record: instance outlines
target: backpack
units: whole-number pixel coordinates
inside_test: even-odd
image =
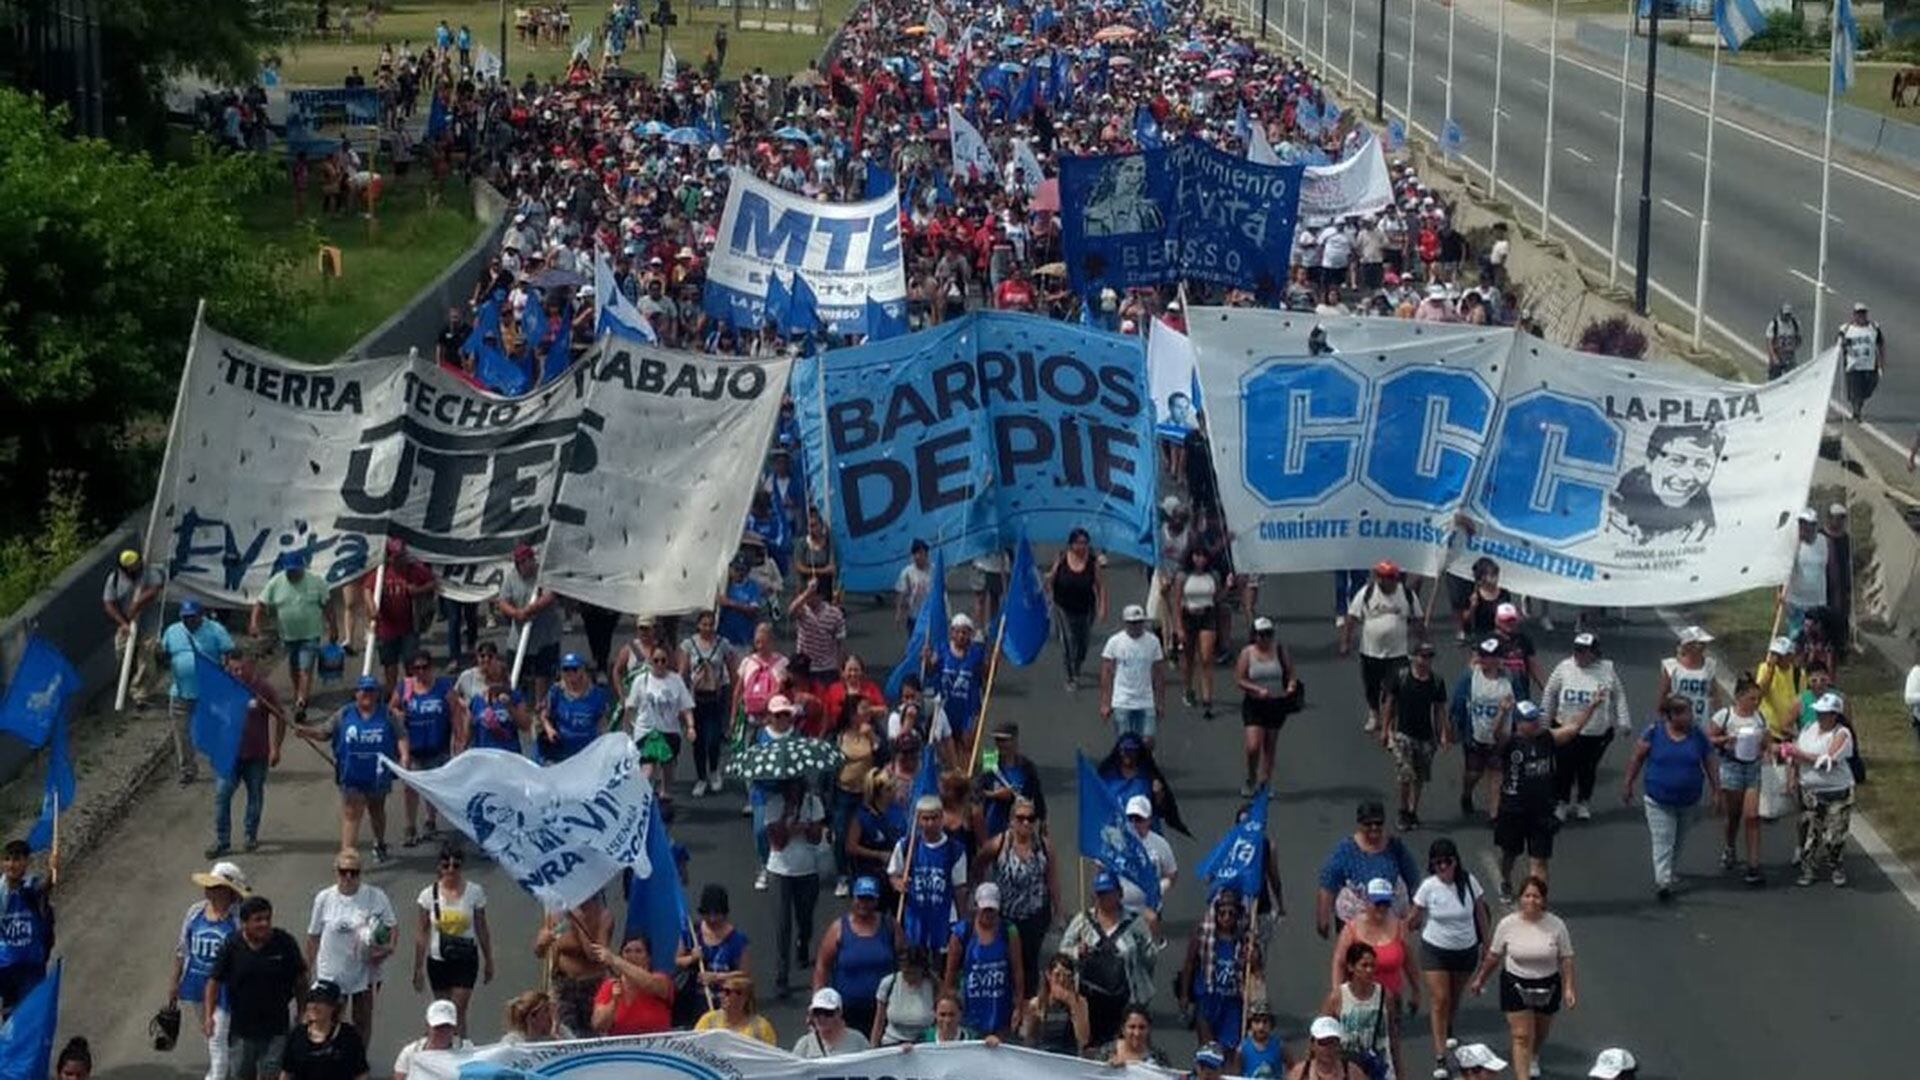
[[[1082,985],[1103,996],[1110,998],[1123,998],[1131,994],[1125,963],[1114,942],[1131,927],[1134,916],[1128,914],[1115,928],[1111,934],[1100,933],[1096,924],[1095,931],[1100,934],[1097,942],[1082,956],[1080,964],[1080,981]]]
[[[773,665],[757,663],[742,684],[742,700],[746,710],[751,715],[761,715],[766,712],[769,702],[779,689],[779,677]]]

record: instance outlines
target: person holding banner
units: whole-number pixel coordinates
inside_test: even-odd
[[[495,605],[501,615],[511,621],[510,641],[518,642],[524,639],[525,669],[531,675],[532,701],[545,701],[559,658],[563,622],[556,595],[538,587],[539,569],[537,553],[530,544],[522,542],[513,549],[513,571],[502,578]]]
[[[406,677],[392,692],[389,708],[395,718],[403,722],[416,767],[422,769],[436,768],[447,761],[453,742],[453,679],[435,674],[430,655],[424,650],[416,650],[408,660]],[[407,786],[403,792],[405,823],[402,846],[410,848],[419,843],[422,835],[416,830],[420,801],[418,793]],[[425,836],[430,837],[438,833],[438,812],[430,803],[427,808]]]
[[[1087,998],[1080,992],[1077,962],[1072,954],[1058,951],[1048,962],[1038,994],[1030,1000],[1025,1011],[1020,1036],[1023,1042],[1035,1049],[1074,1058],[1083,1057],[1088,1049],[1091,1031]]]
[[[582,1037],[591,1030],[595,995],[608,972],[603,956],[612,937],[616,921],[602,894],[597,891],[575,907],[559,914],[546,914],[534,940],[534,955],[548,961],[556,1018],[563,1031],[556,1037]]]
[[[379,758],[383,756],[397,760],[403,768],[411,768],[411,755],[406,730],[396,727],[393,717],[380,700],[382,686],[375,676],[361,676],[356,682],[352,701],[344,705],[326,728],[297,729],[297,734],[313,743],[325,737],[331,741],[336,786],[341,794],[341,852],[354,850],[362,817],[369,819],[373,835],[375,861],[384,864],[388,859],[386,801],[392,782]]]
[[[140,651],[137,628],[140,618],[161,594],[165,584],[165,577],[160,569],[147,564],[139,551],[130,548],[121,551],[105,582],[102,595],[102,608],[115,629],[116,649],[134,648],[135,666],[130,682],[132,698],[136,707],[144,707],[147,695],[145,658]]]
[[[771,1023],[759,1012],[752,978],[744,973],[734,972],[725,975],[719,984],[719,1004],[699,1017],[694,1026],[694,1031],[724,1030],[773,1046],[777,1045],[777,1035]]]
[[[609,971],[594,994],[591,1017],[592,1031],[600,1035],[647,1035],[671,1031],[671,1012],[674,987],[670,977],[653,969],[651,954],[645,935],[635,935],[625,940],[617,954],[597,942],[589,945],[589,953]]]

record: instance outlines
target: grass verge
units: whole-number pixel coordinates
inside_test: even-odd
[[[681,25],[671,28],[669,40],[681,67],[699,67],[713,50],[715,29],[726,26],[729,45],[722,77],[735,77],[759,67],[771,75],[793,74],[819,55],[832,31],[854,10],[857,0],[817,0],[818,10],[791,11],[788,3],[764,11],[750,3],[739,11],[742,19],[749,24],[765,19],[766,30],[737,26],[732,8],[695,8],[688,4],[677,5]],[[398,0],[368,34],[356,23],[353,40],[344,43],[336,34],[323,41],[308,36],[282,47],[282,83],[305,86],[337,86],[355,64],[370,81],[383,43],[412,42],[416,50],[432,42],[436,25],[444,18],[455,31],[463,24],[471,29],[476,44],[498,52],[500,43],[498,3]],[[523,46],[510,24],[506,68],[516,82],[530,72],[542,80],[564,74],[571,56],[571,44],[542,43],[536,47]],[[632,70],[657,76],[660,63],[659,28],[651,28],[643,49],[630,40],[622,64]],[[583,35],[591,18],[596,28],[605,8],[575,6],[574,36]],[[596,42],[592,60],[599,62],[601,46]]]
[[[1891,118],[1920,123],[1920,108],[1910,107],[1895,109],[1891,100],[1891,82],[1894,72],[1907,65],[1859,63],[1855,84],[1836,100]],[[1824,98],[1827,92],[1830,67],[1825,56],[1816,59],[1787,61],[1754,59],[1735,61],[1741,70],[1786,84]]]
[[[484,228],[473,215],[469,190],[463,182],[450,180],[436,204],[430,197],[433,182],[418,166],[406,176],[389,176],[377,220],[369,222],[358,214],[317,216],[315,199],[310,195],[307,216],[295,218],[290,185],[283,181],[247,200],[242,207],[243,220],[263,242],[287,248],[292,257],[290,272],[304,301],[284,316],[260,345],[298,360],[317,363],[338,359],[354,342],[378,326],[459,256]],[[339,278],[321,276],[317,256],[322,244],[340,248],[343,273]]]

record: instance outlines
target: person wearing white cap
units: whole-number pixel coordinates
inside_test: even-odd
[[[988,654],[983,643],[975,640],[976,624],[966,613],[957,613],[951,617],[947,640],[923,658],[923,666],[931,667],[934,691],[938,696],[948,725],[956,739],[965,739],[970,736],[983,699]]]
[[[1358,1063],[1348,1057],[1344,1043],[1345,1028],[1340,1020],[1334,1017],[1324,1015],[1314,1018],[1309,1029],[1309,1041],[1305,1056],[1297,1063],[1289,1074],[1290,1080],[1369,1080],[1369,1072]]]
[[[1272,798],[1271,782],[1277,735],[1287,718],[1300,707],[1299,685],[1291,656],[1285,645],[1277,640],[1275,622],[1264,614],[1253,619],[1251,640],[1240,652],[1233,667],[1234,678],[1243,693],[1241,708],[1245,775],[1241,789],[1242,798],[1251,797],[1257,786],[1268,788],[1268,798]]]
[[[1857,423],[1861,421],[1865,405],[1875,392],[1884,368],[1885,351],[1884,336],[1878,325],[1870,320],[1865,302],[1855,302],[1849,321],[1841,325],[1834,339],[1842,354],[1846,393],[1853,420]]]
[[[1632,1053],[1622,1048],[1610,1048],[1599,1052],[1587,1076],[1599,1080],[1634,1080],[1637,1076],[1637,1061]]]
[[[1792,638],[1784,635],[1773,639],[1768,646],[1768,654],[1754,671],[1754,681],[1761,691],[1760,712],[1766,720],[1771,733],[1776,740],[1791,740],[1797,733],[1802,712],[1800,694],[1806,683],[1806,675],[1798,645]]]
[[[426,1051],[455,1051],[468,1049],[472,1044],[458,1032],[459,1011],[451,1000],[437,999],[430,1003],[425,1014],[426,1031],[423,1036],[406,1044],[397,1055],[394,1065],[394,1080],[408,1080],[416,1054]]]
[[[919,945],[933,955],[946,948],[951,928],[968,882],[968,864],[966,852],[958,842],[950,839],[945,829],[943,807],[939,795],[922,795],[914,805],[915,831],[895,844],[886,869],[895,892],[904,897],[902,927],[907,945]]]
[[[1136,794],[1127,800],[1123,809],[1128,823],[1140,840],[1155,868],[1159,881],[1162,898],[1168,897],[1180,871],[1171,843],[1160,833],[1152,830],[1153,806],[1149,796]],[[1157,930],[1158,911],[1148,909],[1144,892],[1137,884],[1123,876],[1121,880],[1123,889],[1122,902],[1126,910],[1144,915]]]
[[[1618,733],[1631,731],[1631,715],[1622,681],[1612,661],[1602,656],[1598,639],[1591,631],[1575,634],[1571,656],[1558,664],[1549,675],[1541,700],[1545,727],[1554,730],[1570,720],[1579,722],[1576,736],[1562,743],[1555,772],[1555,816],[1564,822],[1570,816],[1584,821],[1591,819],[1590,803],[1601,759]]]
[[[1148,612],[1139,604],[1128,604],[1122,611],[1123,628],[1109,637],[1102,650],[1100,693],[1100,717],[1113,723],[1116,735],[1136,734],[1151,748],[1157,732],[1157,717],[1163,712],[1165,652],[1159,638],[1147,632]]]
[[[1506,1070],[1507,1062],[1499,1057],[1483,1043],[1474,1043],[1462,1046],[1453,1052],[1453,1060],[1466,1080],[1493,1075]]]
[[[1675,694],[1687,698],[1695,720],[1702,720],[1713,715],[1723,703],[1723,694],[1718,684],[1723,670],[1717,659],[1709,655],[1706,646],[1715,640],[1714,636],[1698,625],[1690,625],[1680,630],[1674,656],[1662,659],[1655,701],[1663,702]]]
[[[807,1059],[817,1059],[859,1052],[870,1048],[869,1040],[865,1035],[848,1027],[844,1019],[840,994],[832,987],[823,987],[813,993],[809,1006],[807,1021],[809,1030],[795,1042],[792,1051],[796,1056]]]
[[[239,930],[237,903],[250,894],[246,877],[235,864],[223,861],[215,863],[207,872],[193,874],[190,880],[204,890],[204,897],[190,905],[180,926],[169,984],[168,1007],[177,1009],[183,998],[204,1014],[204,993],[213,965],[228,937]],[[214,1033],[206,1040],[209,1053],[208,1080],[224,1080],[227,1075],[229,1013],[223,1004],[214,1011]]]
[[[1797,639],[1809,612],[1826,606],[1828,599],[1829,566],[1832,552],[1828,538],[1819,530],[1819,514],[1811,507],[1806,507],[1797,514],[1797,542],[1789,575],[1779,594],[1784,607],[1782,626],[1787,637]]]
[[[1793,741],[1781,744],[1780,753],[1790,763],[1789,790],[1797,792],[1803,809],[1803,836],[1797,885],[1808,886],[1823,868],[1829,869],[1832,882],[1837,888],[1848,884],[1843,857],[1851,821],[1856,782],[1852,759],[1858,755],[1852,729],[1845,722],[1846,703],[1839,694],[1828,692],[1813,704],[1816,722],[1800,731]]]
[[[1001,919],[1001,890],[994,882],[983,882],[974,889],[972,916],[957,926],[946,944],[944,982],[960,997],[963,1024],[983,1036],[1008,1037],[1018,1024],[1026,1001],[1025,967],[1020,961],[1018,929]]]

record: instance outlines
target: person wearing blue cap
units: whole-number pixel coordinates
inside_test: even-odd
[[[275,630],[287,655],[289,675],[294,691],[294,723],[305,723],[314,672],[322,640],[339,641],[338,625],[329,603],[330,590],[322,577],[308,572],[305,552],[291,551],[280,555],[277,572],[269,578],[251,609],[247,633],[258,640],[263,634],[263,616],[271,608]]]
[[[890,914],[880,908],[881,890],[877,878],[862,875],[852,883],[850,909],[826,928],[818,945],[812,983],[814,989],[832,985],[842,994],[845,1019],[853,1029],[867,1035],[875,1029],[880,983],[895,970],[895,957],[905,942]]]
[[[1078,960],[1080,987],[1088,1002],[1088,1046],[1101,1046],[1118,1037],[1128,1006],[1149,1002],[1154,994],[1154,966],[1166,942],[1157,939],[1142,916],[1125,910],[1120,879],[1114,872],[1102,866],[1092,876],[1093,905],[1072,917],[1057,950]]]
[[[355,850],[361,817],[370,819],[376,862],[385,863],[389,858],[386,840],[386,801],[393,779],[379,760],[383,755],[398,762],[402,768],[412,768],[410,747],[405,730],[397,724],[382,698],[383,686],[378,678],[370,675],[357,678],[352,700],[339,711],[329,728],[298,729],[300,736],[314,742],[323,737],[331,739],[336,783],[341,795],[341,852]]]
[[[539,718],[539,736],[535,744],[541,761],[552,764],[566,760],[584,748],[606,730],[606,722],[613,709],[612,694],[606,686],[592,681],[586,671],[585,660],[580,654],[569,652],[560,658],[560,680],[548,689]]]
[[[180,603],[178,620],[166,628],[161,637],[161,650],[168,658],[172,675],[169,697],[169,723],[181,785],[191,784],[197,779],[198,757],[190,737],[190,721],[198,698],[197,675],[197,658],[202,655],[220,664],[236,646],[228,631],[216,620],[207,618],[198,600],[186,599]]]
[[[1199,1047],[1195,1052],[1193,1069],[1186,1075],[1193,1080],[1221,1080],[1227,1057],[1218,1042],[1207,1042]]]

